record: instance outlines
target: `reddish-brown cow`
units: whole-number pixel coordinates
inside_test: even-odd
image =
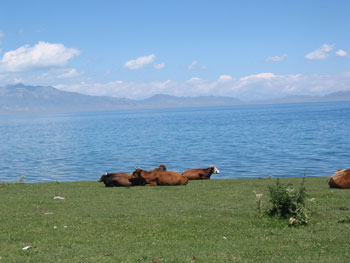
[[[210,176],[213,174],[219,174],[220,171],[213,165],[208,168],[192,169],[190,169],[182,173],[183,176],[188,178],[190,180],[199,180],[210,179]]]
[[[328,183],[331,188],[337,188],[350,189],[350,169],[346,169],[342,170],[338,170],[330,179]]]
[[[156,168],[152,171],[167,171],[166,165],[162,164],[159,164],[158,168]]]
[[[149,186],[174,185],[185,185],[188,183],[188,179],[183,177],[179,172],[169,171],[159,171],[155,170],[151,171],[146,171],[139,168],[137,168],[133,173],[130,180],[134,183],[134,180],[139,180],[139,182],[144,182],[144,184]]]
[[[107,173],[103,175],[102,175],[98,182],[104,182],[104,183],[106,187],[111,187],[115,186],[120,187],[128,187],[138,185],[143,185],[145,184],[143,180],[133,179],[135,180],[130,181],[131,177],[131,174],[125,173]],[[166,166],[162,164],[161,163],[158,167],[153,170],[155,171],[166,171]]]

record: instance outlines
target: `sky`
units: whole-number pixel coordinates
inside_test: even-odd
[[[297,95],[322,95],[337,91],[350,90],[350,1],[310,0],[306,1],[216,0],[190,0],[164,1],[146,0],[109,1],[105,0],[47,1],[33,0],[29,1],[3,0],[0,4],[0,86],[22,83],[28,85],[52,86],[62,90],[91,95],[144,99],[156,94],[166,94],[178,96],[227,96],[247,100],[269,99]]]

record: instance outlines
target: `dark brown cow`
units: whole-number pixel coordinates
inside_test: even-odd
[[[121,187],[129,187],[134,185],[129,179],[131,178],[131,174],[123,173],[107,173],[103,175],[102,175],[98,182],[104,182],[105,186],[108,187],[118,186]],[[135,183],[136,185],[136,180]]]
[[[185,185],[188,183],[188,179],[183,177],[179,172],[169,171],[160,171],[156,170],[150,171],[146,171],[139,168],[137,168],[133,173],[131,176],[131,182],[134,182],[134,180],[138,180],[138,182],[144,182],[144,184],[149,186],[178,185]]]
[[[213,165],[208,168],[194,169],[190,169],[182,173],[183,176],[188,178],[190,180],[199,180],[210,179],[211,175],[214,174],[219,174],[220,171]]]
[[[331,189],[332,188],[337,188],[350,189],[350,169],[345,169],[343,170],[338,170],[330,179],[328,183]]]

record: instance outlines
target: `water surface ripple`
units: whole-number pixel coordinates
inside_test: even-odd
[[[212,178],[248,178],[265,177],[270,174],[276,177],[289,177],[302,176],[306,167],[308,176],[330,176],[339,168],[350,168],[350,102],[332,102],[325,103],[264,105],[156,110],[30,115],[0,116],[0,181],[15,181],[24,175],[24,182],[31,182],[85,180],[96,180],[105,172],[130,172],[139,166],[145,169],[152,169],[160,163],[166,164],[169,170],[183,171],[190,168],[207,167],[214,163],[222,172]]]

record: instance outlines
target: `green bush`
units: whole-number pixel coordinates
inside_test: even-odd
[[[267,213],[272,216],[278,216],[284,218],[290,217],[289,225],[298,225],[296,224],[304,225],[308,223],[308,219],[307,210],[305,207],[306,190],[304,185],[305,179],[304,175],[300,188],[296,190],[288,185],[282,184],[278,178],[276,184],[268,187],[270,198],[269,202],[272,204]]]

